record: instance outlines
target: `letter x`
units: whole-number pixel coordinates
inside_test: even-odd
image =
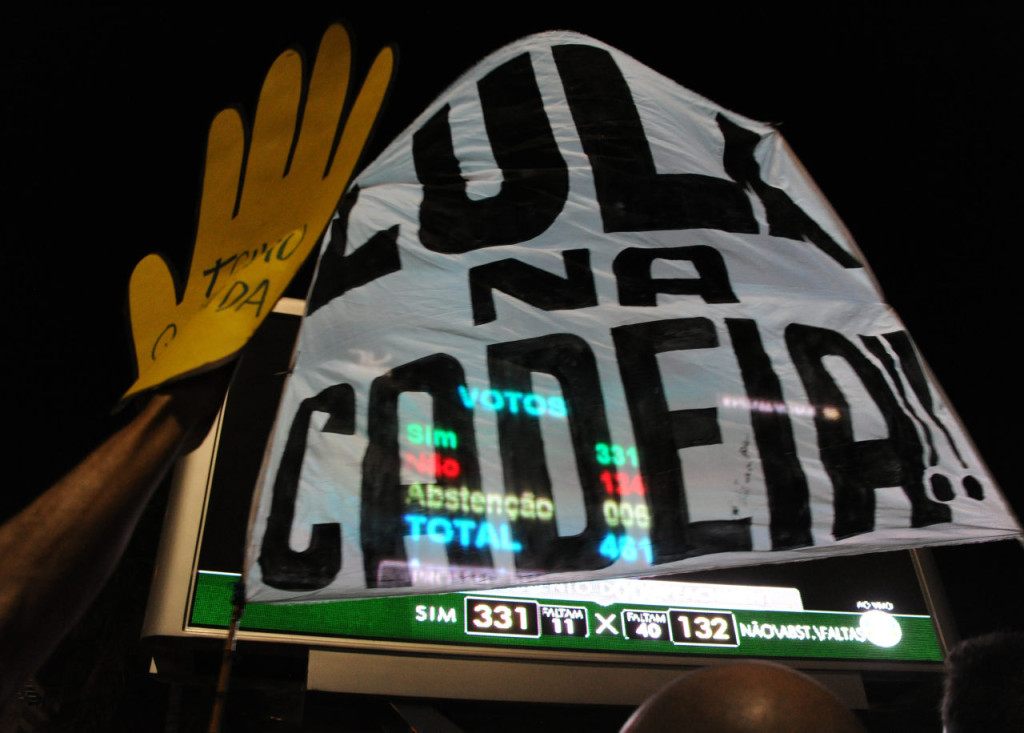
[[[595,611],[595,617],[599,624],[595,634],[599,635],[606,631],[611,634],[618,636],[618,629],[613,625],[617,617],[617,613],[613,613],[606,617]]]

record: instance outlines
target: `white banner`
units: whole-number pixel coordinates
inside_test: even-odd
[[[495,52],[457,81],[359,176],[330,227],[255,499],[246,563],[249,600],[291,601],[653,574],[1015,536],[1020,529],[895,314],[882,300],[863,258],[844,227],[774,128],[721,109],[603,43],[572,33],[543,33]]]

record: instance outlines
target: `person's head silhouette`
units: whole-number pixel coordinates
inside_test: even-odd
[[[1024,730],[1024,633],[1013,632],[988,634],[962,641],[950,651],[946,661],[947,671],[942,711],[945,730],[949,733],[1016,731]]]
[[[706,668],[683,675],[646,700],[622,728],[622,733],[666,733],[678,731],[694,733],[862,733],[863,729],[855,717],[831,692],[809,677],[784,666],[765,662],[745,662]]]

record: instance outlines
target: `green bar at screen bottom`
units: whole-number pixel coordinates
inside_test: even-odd
[[[525,611],[503,615],[502,604],[516,612],[517,603],[482,592],[473,594],[453,593],[293,604],[247,603],[241,622],[241,629],[308,636],[325,636],[392,641],[472,645],[479,647],[532,648],[643,654],[719,655],[749,657],[938,662],[943,659],[935,629],[929,616],[874,612],[868,621],[865,613],[809,611],[721,610],[696,609],[682,612],[666,607],[627,603],[602,604],[586,601],[527,599]],[[190,623],[195,626],[226,628],[230,620],[232,595],[237,576],[199,572]],[[516,623],[537,607],[577,609],[539,615],[575,615],[572,630],[563,618],[557,625],[551,618],[529,626],[533,634],[516,633]],[[472,624],[467,622],[468,598],[488,599],[472,609]],[[467,634],[466,629],[485,625],[485,630]],[[498,628],[509,628],[509,633],[499,633]]]

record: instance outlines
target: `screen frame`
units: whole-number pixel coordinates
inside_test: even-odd
[[[334,692],[461,699],[483,699],[592,704],[637,704],[682,672],[702,666],[743,662],[751,657],[731,658],[690,654],[684,656],[505,647],[498,648],[397,640],[380,640],[259,631],[239,630],[236,638],[246,646],[256,645],[268,648],[281,645],[308,649],[306,689]],[[215,644],[227,636],[227,630],[189,623],[199,567],[199,560],[227,397],[203,443],[179,461],[175,469],[150,596],[141,636],[165,646],[170,642],[190,639]],[[772,658],[776,662],[812,674],[855,709],[867,707],[861,672],[942,673],[942,662]],[[955,628],[929,551],[909,550],[920,589],[944,656],[956,639]],[[284,298],[273,312],[302,317],[305,301]]]

